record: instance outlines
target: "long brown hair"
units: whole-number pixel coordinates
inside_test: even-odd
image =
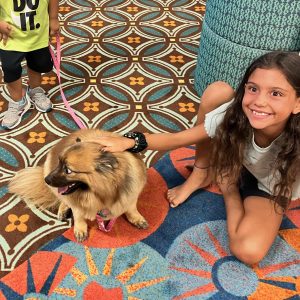
[[[286,79],[296,92],[296,96],[300,98],[300,56],[294,52],[283,52],[279,51],[265,54],[254,61],[247,69],[236,91],[234,100],[228,108],[225,114],[224,119],[217,129],[213,144],[212,161],[214,168],[215,177],[221,174],[228,175],[232,182],[237,182],[242,169],[244,158],[244,152],[247,144],[252,139],[252,128],[242,108],[242,102],[244,95],[244,88],[250,76],[257,68],[266,69],[277,69],[282,72]],[[292,187],[300,167],[300,113],[290,115],[281,138],[281,149],[276,159],[273,172],[279,172],[280,176],[280,180],[275,184],[273,194],[274,199],[283,209],[287,208],[292,196]]]

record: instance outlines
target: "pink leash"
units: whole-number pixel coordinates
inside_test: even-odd
[[[112,228],[117,218],[114,218],[108,221],[106,225],[103,219],[99,214],[99,211],[96,215],[97,225],[98,225],[98,229],[102,231],[107,232],[111,231]],[[101,215],[101,210],[100,213]]]
[[[68,111],[80,129],[85,128],[87,128],[86,127],[76,115],[73,110],[70,106],[66,98],[62,88],[61,81],[60,73],[61,53],[61,49],[60,38],[59,34],[57,34],[56,39],[57,44],[56,47],[57,47],[56,52],[56,56],[50,45],[49,44],[49,49],[51,54],[54,65],[57,72],[57,76],[59,84],[60,92],[64,103]]]
[[[49,47],[50,53],[56,70],[61,96],[65,105],[65,106],[72,117],[80,129],[85,128],[87,128],[76,115],[74,111],[71,107],[65,96],[63,89],[62,89],[60,73],[61,55],[61,50],[60,37],[58,33],[56,36],[56,56],[50,44]],[[98,214],[97,213],[96,218],[98,227],[101,231],[110,232],[116,220],[116,218],[111,219],[106,225],[102,217]]]

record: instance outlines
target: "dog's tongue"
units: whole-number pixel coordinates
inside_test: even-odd
[[[61,194],[62,194],[68,190],[68,186],[63,186],[65,187],[58,187],[58,193]]]

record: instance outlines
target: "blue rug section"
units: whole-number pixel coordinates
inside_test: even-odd
[[[41,248],[42,251],[53,251],[57,248],[63,245],[64,244],[69,242],[71,240],[66,239],[65,237],[61,235],[48,243]]]
[[[225,208],[222,196],[202,190],[200,190],[191,195],[190,198],[183,204],[174,209],[170,208],[170,209],[166,218],[159,228],[153,234],[142,241],[156,250],[163,256],[165,256],[174,240],[182,233],[189,228],[195,225],[207,222],[208,221],[225,220]]]
[[[225,294],[223,293],[220,292],[216,293],[209,298],[211,300],[246,300],[249,298],[247,297],[242,297],[234,296],[234,295],[227,293],[229,294]],[[199,299],[201,299],[200,297]],[[262,298],[261,300],[263,300]]]
[[[170,157],[170,154],[167,154],[161,158],[154,166],[154,168],[162,177],[165,181],[166,183],[168,188],[172,188],[183,183],[185,179],[177,170],[174,165]]]
[[[281,224],[280,229],[281,230],[286,229],[290,229],[297,228],[297,226],[289,219],[285,216],[284,217]]]
[[[224,203],[222,195],[212,193],[205,190],[198,190],[191,195],[184,203],[176,208],[170,208],[169,212],[161,226],[153,234],[142,241],[147,244],[164,256],[165,256],[172,243],[179,235],[192,226],[209,221],[221,220],[225,220],[226,216]],[[185,179],[177,170],[174,166],[169,154],[167,154],[157,162],[154,168],[163,178],[169,188],[182,184],[185,180]]]

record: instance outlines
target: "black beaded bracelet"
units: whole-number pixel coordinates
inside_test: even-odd
[[[126,150],[133,153],[138,153],[142,151],[148,147],[148,145],[144,134],[140,132],[129,132],[123,135],[123,136],[127,138],[134,139],[135,143],[135,145],[131,148]]]

